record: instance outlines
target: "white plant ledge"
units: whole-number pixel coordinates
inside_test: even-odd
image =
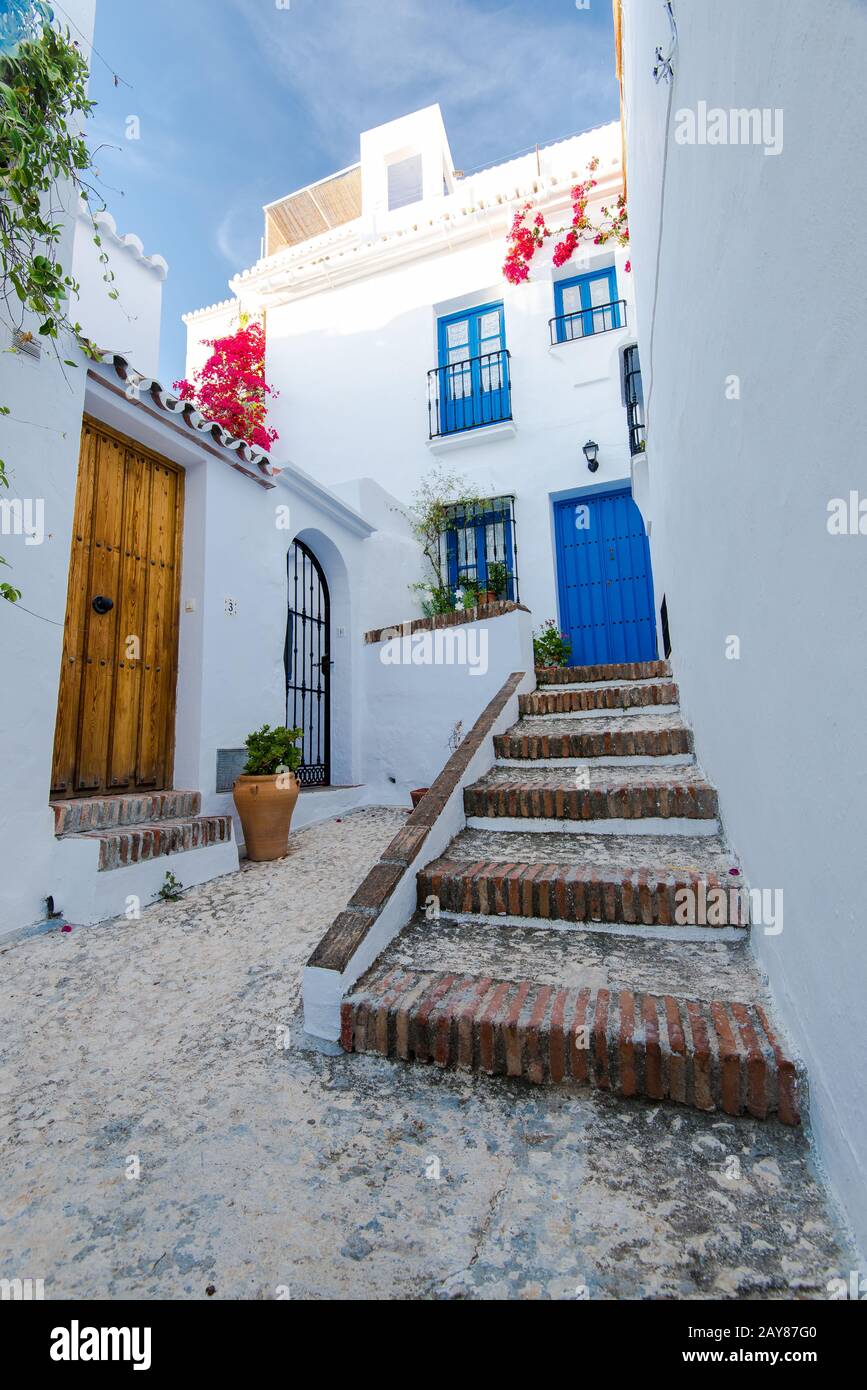
[[[427,445],[432,454],[443,454],[464,447],[480,444],[499,439],[515,437],[517,430],[513,421],[506,421],[462,431],[428,440]]]

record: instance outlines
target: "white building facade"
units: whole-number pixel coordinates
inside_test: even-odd
[[[406,504],[419,484],[439,468],[459,475],[486,505],[480,517],[456,516],[456,535],[449,543],[448,577],[452,589],[468,578],[486,586],[488,564],[506,565],[509,597],[529,606],[537,626],[552,617],[570,638],[575,661],[650,659],[658,650],[652,584],[643,524],[630,496],[632,461],[643,443],[633,295],[628,248],[587,244],[559,269],[552,264],[555,235],[534,258],[528,282],[510,286],[503,275],[507,236],[514,213],[529,201],[553,230],[572,224],[571,187],[587,178],[590,160],[599,160],[590,216],[613,204],[622,185],[620,126],[608,125],[466,177],[456,171],[439,107],[435,105],[361,135],[360,163],[265,208],[264,257],[230,283],[235,298],[188,316],[188,375],[203,361],[202,341],[228,330],[241,310],[266,318],[268,382],[280,392],[270,418],[281,436],[273,457],[292,460],[339,493],[368,476]],[[398,585],[393,597],[393,617],[418,612],[417,597]],[[595,444],[597,470],[590,472],[583,446]],[[630,386],[636,403],[626,410]]]
[[[805,263],[828,235],[828,200],[810,178],[833,190],[836,228],[860,228],[867,214],[861,143],[850,105],[867,61],[867,14],[863,5],[815,6],[807,0],[730,0],[721,25],[719,7],[706,0],[671,5],[622,0],[622,62],[628,193],[647,414],[647,470],[641,502],[649,518],[658,600],[665,599],[682,709],[694,728],[700,762],[718,788],[726,830],[750,883],[785,894],[785,928],[752,938],[786,1028],[800,1050],[809,1073],[811,1122],[820,1155],[863,1245],[867,1240],[867,1084],[863,1020],[867,959],[861,912],[865,770],[867,758],[862,696],[867,684],[867,515],[859,420],[863,388],[863,312],[857,300],[862,273],[859,237],[839,234],[822,260],[821,291],[803,292]]]

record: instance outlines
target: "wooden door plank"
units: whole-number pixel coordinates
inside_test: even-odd
[[[176,474],[156,464],[152,471],[150,524],[147,557],[147,610],[145,632],[141,727],[138,770],[140,784],[155,787],[165,775],[165,750],[168,739],[166,694],[170,673],[168,669],[173,621],[171,606],[174,588],[172,568],[176,496]]]
[[[144,635],[146,584],[146,554],[149,506],[150,463],[139,453],[127,448],[124,453],[123,539],[120,563],[115,681],[112,715],[108,778],[110,789],[117,790],[134,786],[136,775],[142,680],[142,654]]]
[[[100,434],[98,440],[93,508],[93,537],[90,571],[90,590],[86,597],[85,664],[79,727],[79,753],[76,786],[80,792],[106,789],[111,713],[114,689],[117,636],[118,590],[122,541],[123,469],[123,448],[113,437]],[[93,610],[92,602],[95,595],[103,595],[115,601],[110,613],[99,615]]]
[[[176,734],[176,701],[179,666],[179,639],[185,493],[185,475],[183,471],[175,470],[175,483],[170,594],[170,609],[171,625],[165,665],[166,696],[164,770],[164,787],[174,788],[174,765]]]
[[[70,795],[74,790],[78,739],[79,715],[85,652],[86,612],[92,542],[92,515],[97,441],[93,430],[86,422],[82,428],[73,523],[63,649],[58,698],[51,790],[54,796]]]

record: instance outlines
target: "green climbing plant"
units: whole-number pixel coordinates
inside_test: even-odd
[[[79,288],[59,258],[67,209],[60,202],[62,188],[90,208],[96,191],[87,178],[94,164],[81,127],[94,106],[87,96],[88,64],[70,36],[54,27],[51,7],[40,0],[11,0],[0,19],[0,316],[22,344],[38,336],[51,344],[60,359],[59,345],[69,334],[78,337],[87,356],[96,357],[96,349],[82,338],[80,325],[71,317],[70,304]],[[95,220],[94,237],[110,298],[119,298]],[[22,595],[12,585],[0,582],[0,598],[15,602]],[[0,457],[0,488],[10,486],[5,463]],[[9,415],[8,407],[0,406],[0,414]],[[66,366],[78,365],[69,359],[63,359]]]

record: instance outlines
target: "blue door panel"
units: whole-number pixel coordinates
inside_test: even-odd
[[[571,664],[580,665],[651,660],[657,657],[655,611],[649,547],[641,514],[628,489],[555,503],[555,531],[561,624],[572,645]],[[590,516],[586,528],[576,526],[583,507]]]
[[[503,304],[498,302],[442,318],[438,321],[440,426],[442,434],[447,434],[496,422],[510,417],[509,398],[508,359],[505,353],[505,330]]]

